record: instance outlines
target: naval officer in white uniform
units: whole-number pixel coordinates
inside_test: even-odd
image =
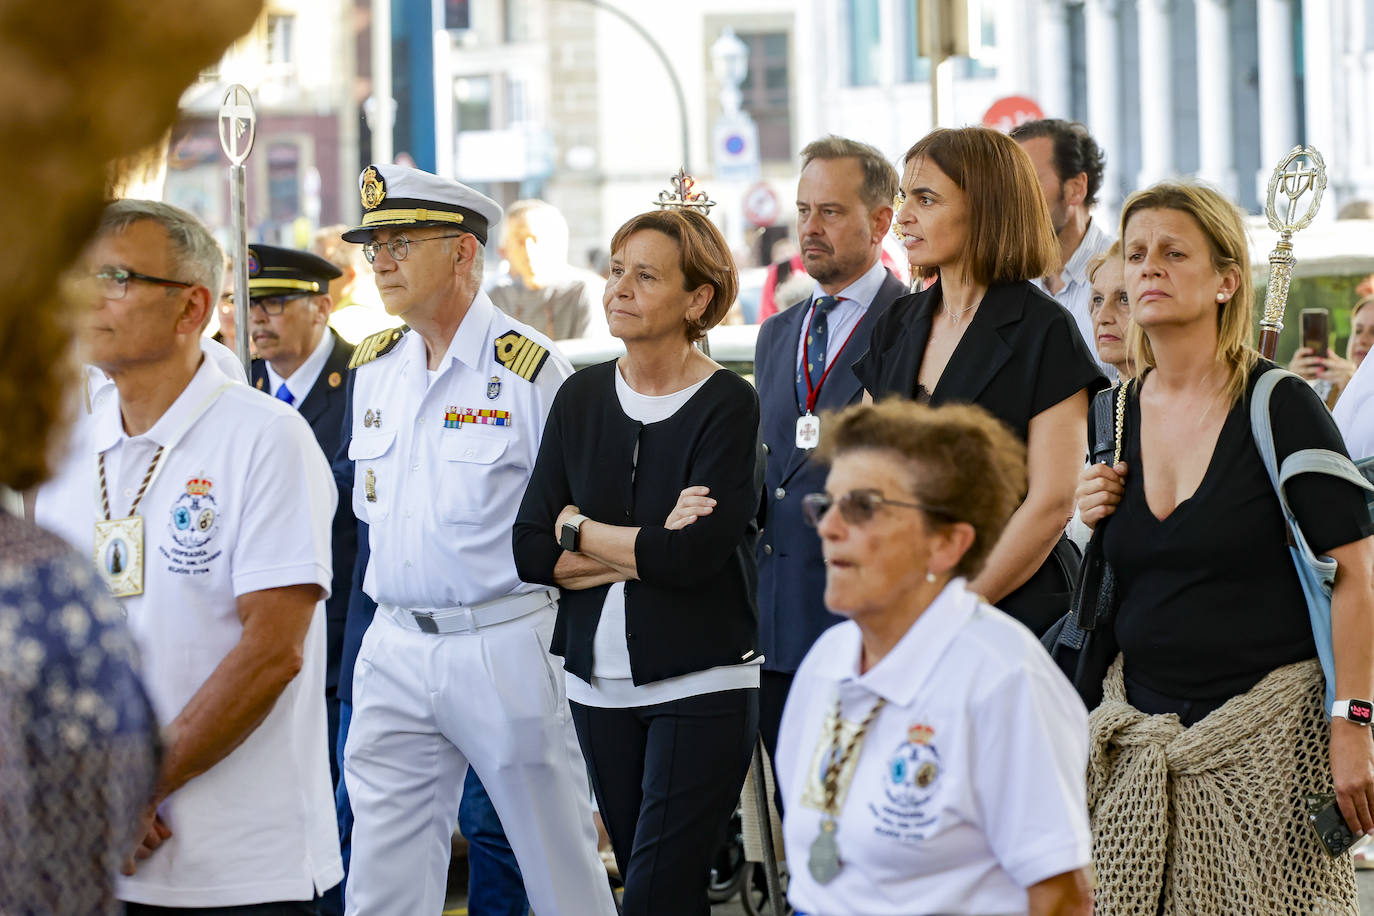
[[[362,587],[380,606],[362,642],[354,676],[352,721],[345,748],[344,773],[355,816],[346,904],[349,915],[437,916],[443,908],[451,836],[469,763],[485,785],[520,864],[531,904],[539,915],[615,913],[596,843],[585,768],[570,719],[560,671],[548,651],[559,593],[518,580],[510,535],[554,394],[571,370],[546,337],[501,313],[481,290],[484,243],[502,213],[497,203],[457,182],[398,166],[372,165],[360,175],[364,221],[344,239],[363,243],[387,311],[406,320],[409,330],[388,330],[361,341],[352,362],[349,458],[354,461],[353,510],[369,526],[371,555]]]

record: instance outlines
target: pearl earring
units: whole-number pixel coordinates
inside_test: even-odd
[[[1223,292],[1219,292],[1216,297],[1218,303],[1224,303],[1226,300],[1226,296]]]
[[[927,583],[935,583],[937,579],[936,575],[932,572],[928,570],[925,575],[925,579]]]

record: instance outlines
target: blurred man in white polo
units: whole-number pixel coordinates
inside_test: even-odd
[[[220,249],[196,217],[160,202],[124,200],[108,206],[83,267],[100,300],[82,330],[89,361],[113,379],[116,395],[102,398],[86,421],[85,448],[37,495],[36,518],[87,550],[125,610],[142,657],[144,680],[167,742],[159,777],[139,826],[140,846],[130,852],[117,892],[133,915],[184,909],[205,913],[314,914],[316,896],[342,879],[329,782],[324,709],[324,602],[331,574],[329,525],[337,497],[323,456],[305,420],[287,406],[227,376],[202,352],[200,334],[222,278]]]

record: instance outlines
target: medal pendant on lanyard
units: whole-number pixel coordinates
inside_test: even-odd
[[[96,456],[103,518],[96,520],[94,527],[93,558],[98,572],[116,598],[135,597],[144,592],[144,518],[138,514],[139,504],[164,465],[166,456],[182,436],[225,390],[233,385],[232,380],[216,388],[165,445],[158,447],[146,471],[139,489],[131,504],[128,517],[112,520],[104,464],[104,453]]]
[[[798,418],[795,436],[795,448],[809,450],[818,447],[820,432],[820,418],[814,414],[814,409],[825,381],[858,327],[857,321],[833,359],[825,369],[820,378],[813,386],[809,371],[804,372],[807,389],[807,398],[804,414]],[[811,322],[815,312],[813,307],[812,314],[808,319],[806,337],[810,338]],[[803,365],[805,365],[805,353],[803,353]]]
[[[132,503],[128,517],[111,520],[103,452],[98,459],[98,464],[104,519],[95,521],[93,556],[97,569],[114,596],[120,598],[141,595],[143,591],[144,519],[137,513],[138,507],[165,453],[165,447],[159,447],[151,460],[139,490]]]

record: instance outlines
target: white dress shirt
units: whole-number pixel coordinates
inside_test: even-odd
[[[144,519],[143,594],[121,599],[143,661],[142,677],[161,725],[172,721],[243,635],[236,599],[250,592],[299,584],[317,585],[323,590],[305,640],[303,666],[260,725],[223,760],[173,793],[159,809],[173,835],[130,877],[118,878],[118,899],[167,907],[232,906],[309,898],[339,882],[342,871],[329,775],[324,703],[325,633],[323,602],[331,586],[331,523],[338,495],[329,467],[307,423],[291,408],[225,375],[208,357],[179,397],[147,432],[130,438],[124,431],[116,388],[104,389],[92,415],[81,422],[86,434],[53,480],[39,490],[35,518],[91,556],[95,522],[101,515],[96,456],[104,454],[112,518],[125,517],[157,447],[166,446],[161,469],[143,496],[137,513]]]
[[[777,763],[785,806],[784,841],[791,872],[788,897],[797,910],[815,916],[915,916],[921,914],[1024,914],[1028,911],[1027,887],[1049,877],[1086,866],[1092,857],[1084,778],[1088,753],[1087,714],[1080,699],[1028,629],[967,590],[964,579],[953,579],[879,664],[860,674],[861,638],[857,624],[844,621],[825,632],[806,656],[791,687],[782,721]],[[881,697],[886,701],[839,780],[836,840],[843,865],[837,877],[825,885],[814,880],[807,866],[811,846],[822,826],[823,776],[830,760],[836,699],[842,699],[840,734],[846,742]]]
[[[477,294],[431,380],[424,341],[416,332],[407,333],[388,353],[355,369],[349,457],[355,461],[353,505],[356,516],[370,526],[371,555],[362,588],[378,603],[407,608],[444,608],[475,604],[544,587],[521,583],[515,571],[511,534],[554,395],[572,368],[545,336],[499,312],[484,293]],[[550,351],[534,380],[529,382],[495,359],[497,340],[513,332]],[[506,411],[510,423],[463,423],[446,428],[446,413],[465,409]]]
[[[1068,310],[1077,325],[1090,353],[1105,373],[1109,381],[1115,381],[1117,376],[1114,367],[1100,360],[1097,351],[1091,316],[1091,285],[1087,273],[1088,264],[1094,257],[1107,251],[1116,239],[1100,228],[1096,220],[1090,220],[1083,238],[1071,257],[1067,261],[1060,275],[1061,289],[1056,293],[1050,293],[1042,277],[1035,279],[1033,283],[1052,297]]]
[[[269,362],[265,362],[270,394],[276,396],[280,387],[284,383],[293,396],[292,405],[298,409],[315,384],[333,349],[334,339],[327,326],[320,341],[308,357],[289,378],[283,379]]]

